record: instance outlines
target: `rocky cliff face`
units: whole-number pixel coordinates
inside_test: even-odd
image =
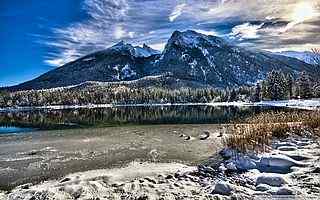
[[[318,73],[313,66],[296,59],[260,51],[254,51],[232,45],[218,37],[204,35],[191,30],[183,32],[175,31],[172,35],[162,53],[156,51],[145,45],[142,47],[137,47],[121,42],[105,50],[91,54],[46,73],[35,79],[10,88],[14,90],[39,89],[44,88],[60,87],[79,84],[89,81],[111,82],[136,80],[147,76],[169,74],[177,80],[190,81],[204,85],[209,85],[215,87],[228,87],[253,84],[259,80],[265,78],[266,74],[273,69],[285,71],[294,75],[302,71],[306,71],[312,74]]]
[[[250,51],[250,50],[231,45],[220,38],[212,36],[208,36],[197,33],[193,31],[180,32],[176,31],[173,34],[159,60],[158,67],[161,72],[171,71],[178,78],[197,81],[218,87],[235,86],[239,85],[252,84],[265,77],[268,72],[274,69],[278,70],[279,69],[294,74],[303,70],[313,72],[313,67],[296,59],[288,58],[284,56],[277,56],[267,52]]]

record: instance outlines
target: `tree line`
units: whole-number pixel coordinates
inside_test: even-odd
[[[320,98],[320,85],[319,80],[313,80],[315,79],[304,71],[297,77],[281,71],[272,71],[267,74],[266,79],[259,82],[253,86],[243,86],[235,88],[218,89],[210,88],[193,88],[167,89],[158,87],[150,88],[134,88],[127,86],[93,86],[81,88],[34,90],[11,92],[0,91],[0,107],[27,106],[69,105],[107,104],[141,104],[164,103],[197,103],[220,102],[245,101],[280,100],[296,98],[301,98],[305,99],[312,98]]]
[[[255,86],[255,91],[251,101],[271,100],[275,100],[298,99],[305,99],[316,98],[320,97],[320,82],[305,72],[300,73],[298,77],[294,78],[291,74],[281,72],[283,71],[271,71],[267,76],[265,80],[262,81]]]

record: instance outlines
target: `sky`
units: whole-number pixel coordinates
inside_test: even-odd
[[[53,0],[0,0],[0,86],[7,86],[17,84],[34,78],[50,70],[90,53],[107,48],[122,40],[137,45],[145,43],[155,49],[162,50],[173,31],[177,30],[181,31],[191,29],[206,34],[222,37],[237,45],[273,51],[283,51],[287,50],[304,51],[316,47],[320,47],[320,0]]]

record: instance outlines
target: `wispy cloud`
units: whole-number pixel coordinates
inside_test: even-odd
[[[253,25],[249,23],[246,23],[239,25],[232,28],[232,33],[231,31],[230,35],[232,38],[236,38],[240,40],[240,41],[246,39],[255,39],[259,38],[258,32],[259,30],[263,25],[264,24],[257,25]]]
[[[319,29],[320,25],[319,10],[320,0],[214,0],[91,0],[84,0],[83,9],[88,18],[64,28],[53,29],[56,36],[47,40],[46,44],[54,49],[45,60],[47,64],[58,66],[95,51],[104,49],[121,40],[136,44],[146,43],[160,50],[174,30],[181,30],[192,29],[206,34],[222,36],[242,45],[270,50],[286,48],[293,50],[307,49],[311,46],[320,45]]]
[[[174,9],[172,13],[170,14],[169,18],[170,22],[172,22],[182,14],[183,10],[187,5],[186,3],[181,3],[183,4],[178,4]]]

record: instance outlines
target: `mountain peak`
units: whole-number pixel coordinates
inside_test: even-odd
[[[143,47],[142,48],[146,49],[150,49],[152,47],[150,47],[145,43],[143,43]]]
[[[132,48],[134,47],[130,44],[125,42],[126,41],[121,40],[121,41],[112,46],[111,49],[127,48],[130,47],[128,48]]]
[[[277,56],[273,54],[259,51],[255,51],[230,45],[221,38],[202,34],[191,30],[181,32],[176,30],[172,35],[162,53],[152,49],[145,44],[141,47],[132,45],[121,41],[108,49],[103,51],[91,54],[84,58],[69,63],[51,71],[31,81],[19,85],[9,89],[13,90],[51,88],[79,84],[88,81],[100,81],[109,82],[133,80],[147,76],[161,75],[171,73],[174,78],[213,86],[214,87],[230,87],[242,85],[250,85],[266,77],[267,73],[275,69],[290,73],[294,75],[301,71],[305,71],[318,77],[318,72],[314,67],[296,59],[281,56]]]
[[[145,44],[144,43],[142,47],[138,46],[136,46],[134,47],[135,51],[135,56],[138,57],[148,57],[154,55],[162,53],[158,51],[154,49],[153,49],[147,45]]]
[[[215,36],[210,36],[202,34],[192,30],[187,30],[182,32],[178,31],[173,32],[173,33],[168,43],[170,44],[174,44],[179,46],[190,47],[196,47],[201,46],[205,44],[208,44],[216,46],[222,46],[228,44],[223,39]]]

